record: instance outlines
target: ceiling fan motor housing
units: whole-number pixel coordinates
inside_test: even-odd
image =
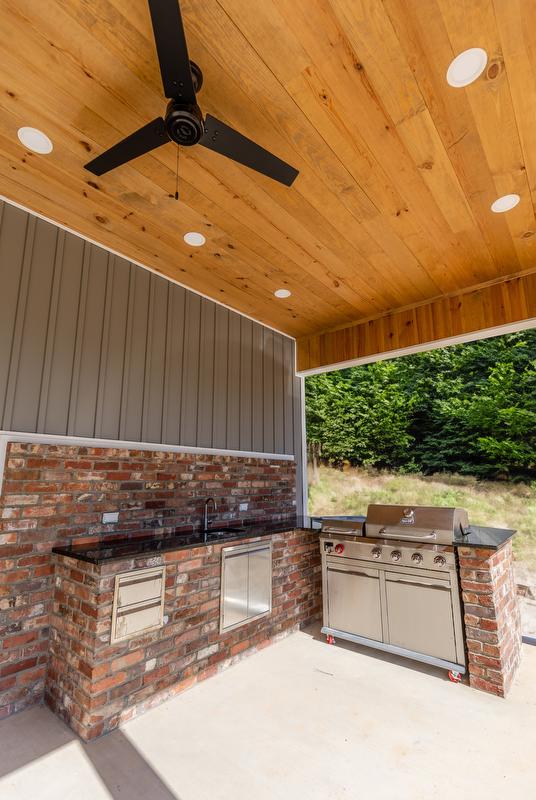
[[[184,105],[171,100],[167,108],[165,119],[166,130],[169,136],[173,141],[182,146],[191,146],[196,144],[204,133],[204,124],[201,109],[196,105]]]

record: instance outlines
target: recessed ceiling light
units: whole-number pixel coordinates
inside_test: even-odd
[[[452,86],[457,88],[466,86],[473,82],[481,75],[485,68],[487,63],[487,52],[481,48],[471,48],[461,53],[453,59],[448,68],[446,75],[447,82]]]
[[[491,204],[491,210],[496,213],[502,213],[512,209],[520,202],[520,196],[517,194],[510,194],[500,197]]]
[[[277,289],[274,293],[274,295],[278,298],[282,299],[287,298],[291,296],[291,292],[287,289]]]
[[[53,148],[53,144],[47,135],[35,128],[31,127],[21,127],[18,131],[18,137],[21,143],[28,149],[39,154],[47,154],[51,152]]]
[[[186,243],[191,246],[195,247],[199,247],[205,244],[206,240],[205,236],[199,232],[195,232],[191,231],[186,233],[183,238]]]

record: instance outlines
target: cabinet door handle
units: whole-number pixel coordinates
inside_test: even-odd
[[[371,570],[370,572],[366,571],[361,571],[350,569],[341,569],[328,567],[328,572],[336,572],[342,574],[353,575],[373,578],[374,579],[379,579],[379,574],[376,572]]]
[[[421,579],[414,581],[407,579],[394,579],[389,577],[385,579],[392,583],[401,583],[414,586],[425,586],[439,589],[443,590],[450,591],[450,583],[438,583],[431,581]]]

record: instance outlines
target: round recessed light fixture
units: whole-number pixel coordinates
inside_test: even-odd
[[[186,233],[183,238],[185,242],[189,245],[193,247],[199,247],[205,244],[206,240],[205,236],[198,232],[191,231]]]
[[[510,210],[514,208],[520,201],[520,196],[517,194],[509,194],[500,197],[493,202],[491,206],[491,210],[496,213],[502,213]]]
[[[458,88],[466,86],[472,83],[481,75],[485,68],[487,63],[487,54],[485,50],[477,47],[468,49],[457,55],[449,65],[446,75],[447,82],[453,87]]]
[[[26,126],[20,128],[18,131],[18,137],[21,143],[28,149],[39,154],[49,154],[53,148],[53,144],[47,135],[35,128]]]
[[[291,292],[287,289],[277,289],[274,293],[275,297],[280,298],[278,299],[283,299],[287,298],[291,296]]]

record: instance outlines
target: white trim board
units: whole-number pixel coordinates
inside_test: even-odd
[[[157,452],[189,453],[201,455],[209,455],[232,456],[242,458],[252,458],[287,461],[294,461],[296,456],[288,454],[267,453],[226,449],[205,448],[192,446],[170,445],[158,443],[144,443],[129,441],[43,434],[4,431],[0,431],[0,494],[3,484],[8,443],[40,444],[97,447],[112,449],[117,448],[135,450],[145,450]]]
[[[529,329],[536,328],[536,317],[516,322],[446,338],[384,352],[376,353],[372,355],[340,362],[324,366],[298,371],[297,376],[304,377],[339,370],[355,366],[359,366],[383,360],[392,359],[407,355],[434,350],[453,345],[471,342]]]
[[[5,196],[0,193],[0,200],[20,209],[79,238],[127,261],[166,280],[179,286],[190,292],[225,308],[260,325],[288,338],[295,342],[295,337],[277,328],[259,320],[239,310],[197,290],[177,280],[166,275],[159,271],[140,262],[125,254],[99,242],[86,235],[79,232],[56,220],[52,219]]]

